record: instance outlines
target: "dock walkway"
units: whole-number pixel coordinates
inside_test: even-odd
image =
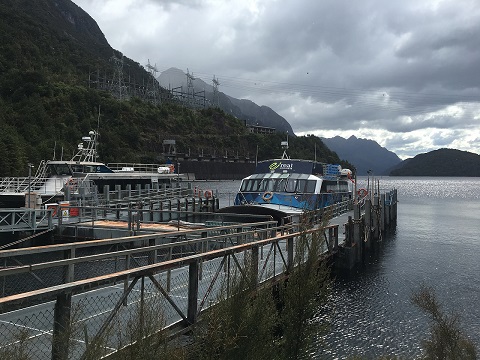
[[[159,209],[141,215],[141,209],[122,209],[128,218],[111,220],[98,217],[75,223],[61,222],[62,230],[76,231],[76,235],[82,235],[83,229],[109,230],[123,228],[124,236],[106,237],[31,248],[0,250],[0,290],[0,351],[20,346],[30,351],[31,359],[82,359],[90,346],[100,347],[105,355],[113,353],[131,341],[119,336],[129,323],[144,316],[148,304],[154,302],[160,304],[155,310],[161,321],[156,330],[182,331],[194,324],[204,311],[216,304],[225,288],[229,287],[236,275],[253,271],[259,285],[282,280],[293,266],[298,241],[312,241],[314,234],[323,239],[323,256],[343,257],[337,262],[348,267],[359,261],[367,248],[367,241],[374,239],[375,232],[387,224],[393,224],[396,217],[396,191],[364,204],[368,213],[362,214],[358,204],[353,207],[355,211],[334,217],[328,226],[313,227],[301,232],[296,224],[280,225],[264,217],[250,218],[249,222],[235,223],[232,214],[205,213],[195,214],[206,226],[199,228],[179,228],[182,209],[169,213],[178,222],[169,228],[148,228],[156,226],[152,220]],[[71,337],[67,343],[62,337],[71,322],[75,324]],[[89,215],[94,216],[106,213],[104,208]],[[378,219],[375,214],[381,205],[382,211]],[[183,211],[183,215],[194,216],[190,211]]]

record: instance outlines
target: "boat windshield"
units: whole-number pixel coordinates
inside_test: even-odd
[[[56,175],[61,176],[68,175],[72,176],[72,171],[68,164],[64,163],[52,164],[51,163],[47,165],[46,175],[48,176],[52,176]]]
[[[256,178],[255,175],[248,179],[243,180],[240,189],[241,192],[276,192],[299,193],[315,193],[316,181],[308,179],[309,176],[305,174],[264,174]]]

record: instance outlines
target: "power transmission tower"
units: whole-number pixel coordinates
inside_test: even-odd
[[[213,106],[219,107],[219,98],[218,87],[220,84],[218,80],[218,79],[215,78],[215,74],[213,77],[212,83],[213,81]]]
[[[190,106],[191,106],[194,104],[195,100],[195,92],[193,82],[194,79],[195,81],[195,77],[193,76],[193,72],[191,75],[189,72],[188,67],[187,70],[187,75],[186,73],[187,79],[187,101]]]
[[[121,54],[121,58],[117,58],[114,54],[110,59],[114,64],[114,74],[110,89],[113,95],[117,97],[121,101],[126,95],[125,87],[123,77],[123,54]]]
[[[149,100],[151,101],[155,104],[157,104],[159,100],[158,94],[158,90],[156,74],[158,73],[158,68],[157,70],[156,63],[153,67],[150,63],[148,58],[148,63],[146,67],[150,75],[147,82],[146,96],[148,101]]]

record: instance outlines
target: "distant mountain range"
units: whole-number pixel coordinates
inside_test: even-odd
[[[241,120],[245,120],[247,124],[275,128],[277,132],[287,132],[292,135],[294,135],[292,127],[287,120],[270,108],[266,106],[260,106],[250,100],[242,99],[238,99],[227,95],[220,91],[218,94],[218,102],[219,108]],[[169,89],[179,87],[183,87],[183,92],[187,92],[187,75],[181,70],[177,68],[170,68],[159,75],[157,79],[162,87]],[[214,91],[213,86],[200,79],[193,79],[192,84],[196,93],[205,90],[205,95],[208,102],[213,104],[217,101],[213,95]]]
[[[417,155],[413,158],[404,161],[395,169],[391,171],[390,175],[395,176],[429,176],[476,177],[480,177],[480,155],[474,153],[452,149],[441,149]]]
[[[392,168],[401,163],[402,161],[396,154],[379,145],[377,142],[352,136],[347,139],[337,136],[333,138],[321,138],[325,145],[331,150],[337,153],[338,156],[342,159],[347,160],[355,166],[357,175],[366,175],[369,170],[373,172],[376,175],[388,175],[391,168]]]

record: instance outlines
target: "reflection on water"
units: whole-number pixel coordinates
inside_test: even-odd
[[[343,359],[348,356],[361,355],[368,359],[377,358],[383,355],[396,355],[409,359],[420,354],[421,341],[428,333],[428,318],[410,302],[411,294],[423,283],[435,288],[439,299],[447,311],[457,311],[461,316],[463,328],[469,337],[480,347],[480,269],[480,178],[450,178],[384,177],[379,179],[381,189],[388,190],[395,188],[399,191],[398,220],[396,231],[388,236],[381,245],[380,253],[354,274],[347,277],[338,276],[330,305],[333,311],[331,332],[323,338],[319,339],[313,352],[318,359]],[[239,186],[240,181],[224,181],[220,182],[200,182],[196,184],[204,188],[218,189],[221,207],[233,205],[233,198]],[[366,187],[366,178],[359,178],[359,187]]]
[[[480,244],[480,178],[382,178],[381,185],[384,189],[398,188],[399,198],[397,230],[385,239],[378,257],[373,259],[361,270],[349,277],[338,277],[332,299],[335,314],[332,321],[332,332],[325,337],[326,347],[319,340],[316,352],[317,358],[340,359],[355,355],[361,355],[369,359],[377,358],[383,355],[396,355],[409,359],[420,355],[421,340],[428,334],[429,326],[427,317],[411,304],[410,299],[412,293],[422,284],[433,286],[446,311],[457,311],[461,316],[463,329],[476,344],[480,346],[480,308],[476,305],[480,299],[480,253],[476,250]]]

